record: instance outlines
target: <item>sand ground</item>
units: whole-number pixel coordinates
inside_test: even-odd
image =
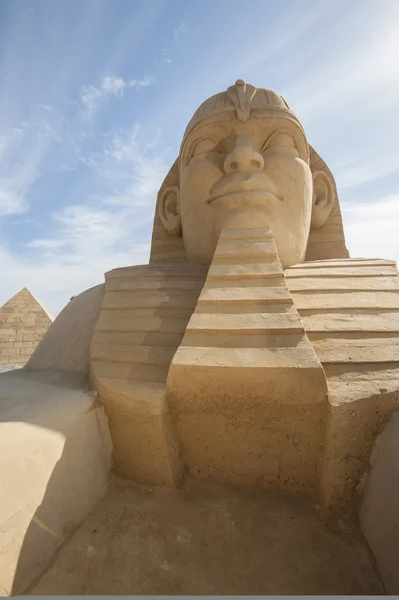
[[[47,572],[26,592],[32,595],[47,594],[282,594],[385,594],[364,540],[355,525],[350,526],[341,521],[327,522],[320,509],[303,500],[267,493],[240,490],[187,480],[180,490],[172,490],[139,486],[114,477],[104,498],[84,522],[60,548]]]

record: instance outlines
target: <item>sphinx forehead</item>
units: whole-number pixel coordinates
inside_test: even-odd
[[[232,111],[240,121],[245,122],[250,116],[253,111],[259,109],[277,109],[292,115],[293,119],[298,119],[282,96],[273,91],[251,85],[242,80],[237,80],[236,84],[231,86],[225,91],[219,93],[209,98],[202,103],[193,116],[188,125],[186,130],[185,135],[189,133],[194,126],[201,120],[211,115],[219,114]]]
[[[282,126],[287,127],[295,131],[299,131],[306,140],[306,134],[300,122],[289,113],[273,109],[256,109],[251,111],[249,119],[244,122],[238,119],[234,111],[211,115],[204,117],[195,124],[190,130],[185,132],[182,142],[182,147],[186,140],[200,132],[213,128],[223,130],[239,129],[254,128],[271,128],[274,126]]]

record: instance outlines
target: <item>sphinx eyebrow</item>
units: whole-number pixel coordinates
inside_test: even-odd
[[[193,143],[199,139],[202,130],[209,128],[211,126],[217,130],[221,126],[225,126],[227,122],[231,121],[233,117],[233,113],[230,114],[218,115],[218,119],[213,121],[213,119],[198,123],[190,132],[181,147],[181,153],[182,159],[186,157],[187,149],[191,149]],[[222,140],[223,136],[212,134],[208,136],[204,135],[201,137],[206,137],[215,138],[219,142]],[[190,137],[194,137],[193,141],[191,141]]]
[[[285,128],[278,128],[271,133],[261,147],[261,151],[265,151],[270,143],[273,139],[273,138],[279,134],[285,134],[290,136],[294,140],[296,148],[301,157],[308,159],[307,153],[303,151],[304,144],[301,142],[300,135],[295,131]]]
[[[190,157],[193,150],[197,144],[203,140],[208,139],[214,141],[217,145],[221,140],[217,136],[213,135],[208,135],[204,134],[203,136],[199,135],[192,140],[187,140],[184,146],[182,153],[181,162],[185,163],[188,157]]]
[[[282,134],[290,136],[293,140],[298,149],[298,145],[299,146],[297,137],[296,137],[295,133],[287,129],[281,128],[275,130],[269,135],[267,139],[264,143],[262,147],[267,147],[268,144],[278,135],[282,135]]]

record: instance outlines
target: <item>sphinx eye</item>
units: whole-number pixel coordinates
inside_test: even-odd
[[[211,138],[202,138],[195,144],[193,148],[191,153],[191,157],[196,156],[217,150],[218,145],[217,141]]]
[[[284,132],[276,132],[269,138],[262,148],[262,152],[268,150],[288,153],[292,155],[299,156],[299,153],[295,139],[290,133]]]

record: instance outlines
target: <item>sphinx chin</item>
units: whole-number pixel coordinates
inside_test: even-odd
[[[236,205],[231,208],[226,206],[216,214],[217,231],[220,232],[223,228],[230,229],[248,229],[261,227],[271,229],[272,218],[269,212],[265,206],[238,206]]]

